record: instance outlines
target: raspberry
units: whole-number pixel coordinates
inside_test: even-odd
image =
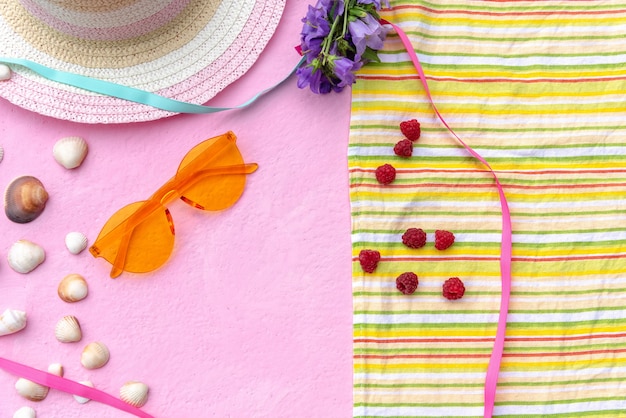
[[[389,164],[385,164],[380,166],[376,169],[376,178],[380,184],[389,184],[395,180],[396,175],[396,171],[394,167]]]
[[[381,256],[378,251],[374,250],[365,249],[360,251],[359,256],[359,261],[363,270],[368,273],[372,273],[376,268]]]
[[[454,300],[462,298],[465,292],[465,288],[463,282],[457,277],[448,278],[444,283],[442,288],[444,292],[442,292],[444,297],[450,300]]]
[[[412,248],[419,248],[424,246],[426,242],[427,236],[425,232],[420,228],[408,228],[402,237],[402,241],[407,247]]]
[[[410,294],[414,293],[418,286],[418,276],[414,273],[410,272],[406,272],[398,276],[396,280],[396,286],[399,291],[406,295],[410,295]]]
[[[455,241],[455,237],[453,233],[448,231],[442,230],[435,230],[435,248],[439,250],[444,250],[450,247]]]
[[[405,137],[412,141],[415,141],[420,138],[421,132],[420,123],[415,119],[410,120],[400,122],[400,128],[401,132],[405,135]]]
[[[407,139],[404,139],[400,141],[394,146],[394,153],[399,156],[404,157],[410,157],[412,154],[413,148],[413,144],[411,140]]]

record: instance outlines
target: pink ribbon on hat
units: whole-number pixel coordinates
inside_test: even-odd
[[[510,213],[503,188],[496,174],[487,161],[463,141],[452,129],[438,111],[430,92],[424,71],[408,37],[398,26],[383,19],[381,23],[391,25],[401,40],[416,70],[427,97],[435,113],[439,119],[448,130],[457,140],[473,157],[481,162],[493,175],[498,192],[501,206],[502,220],[500,267],[501,273],[501,300],[497,331],[485,379],[484,394],[484,418],[492,417],[495,400],[498,378],[504,345],[511,286],[512,229]]]
[[[154,418],[153,416],[135,407],[130,405],[115,397],[97,389],[89,387],[74,381],[46,372],[31,367],[0,357],[0,368],[12,374],[29,380],[44,386],[48,387],[103,403],[141,418]]]

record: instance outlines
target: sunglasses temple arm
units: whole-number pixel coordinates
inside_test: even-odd
[[[175,179],[174,183],[171,187],[179,192],[173,197],[180,197],[184,194],[184,190],[204,178],[211,176],[246,174],[250,174],[256,171],[258,167],[258,163],[246,163],[244,164],[239,164],[215,167],[200,170],[192,175],[186,176],[180,176],[180,179]],[[170,199],[168,202],[161,202],[165,205],[174,199]]]
[[[136,228],[144,219],[156,211],[163,207],[153,199],[149,199],[145,204],[140,207],[137,211],[132,214],[117,228],[115,228],[113,232],[119,228],[124,228],[123,230],[116,232],[121,234],[117,253],[110,272],[110,278],[117,278],[124,270],[128,248],[130,243],[130,240]]]
[[[258,167],[258,163],[248,163],[244,164],[238,164],[225,166],[213,167],[201,170],[195,175],[192,181],[196,181],[207,176],[222,175],[250,174],[256,171]]]

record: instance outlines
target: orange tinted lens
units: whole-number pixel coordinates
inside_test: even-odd
[[[130,237],[123,270],[130,272],[142,273],[154,270],[161,266],[169,257],[172,251],[174,240],[173,222],[168,210],[159,210],[151,214],[135,228]],[[121,224],[141,206],[144,202],[136,202],[121,209],[110,218],[104,226],[94,246],[98,252],[98,256],[105,258],[109,263],[114,264],[120,245],[121,240],[127,239],[128,234],[121,234],[114,240],[101,249],[98,245],[98,240],[116,227]]]
[[[191,205],[206,210],[221,210],[232,206],[239,198],[243,192],[246,180],[246,174],[224,174],[220,175],[212,175],[200,176],[199,180],[183,191],[182,200]],[[210,159],[205,168],[232,165],[243,164],[243,159],[234,141],[230,142],[216,154],[212,154],[208,148],[221,137],[210,139],[199,144],[189,151],[180,164],[178,173],[190,162],[196,158],[205,158]],[[200,155],[206,151],[206,157]]]

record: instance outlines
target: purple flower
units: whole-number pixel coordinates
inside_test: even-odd
[[[372,4],[375,6],[376,10],[380,10],[382,6],[381,4],[381,0],[357,0],[357,3],[360,4]],[[388,9],[390,7],[389,2],[389,0],[385,0],[385,5]]]
[[[297,84],[300,89],[309,86],[312,92],[318,94],[325,94],[330,92],[332,88],[332,84],[320,69],[316,68],[316,64],[310,64],[299,67],[296,73],[298,80]]]
[[[330,25],[328,21],[326,12],[321,8],[315,8],[309,5],[307,16],[301,20],[304,23],[301,35],[302,42],[307,44],[311,42],[312,39],[317,38],[325,38],[330,32]]]
[[[304,64],[297,69],[298,88],[309,87],[314,93],[323,94],[333,91],[339,92],[356,81],[355,72],[370,60],[377,60],[377,50],[382,48],[386,30],[378,21],[379,17],[377,12],[383,0],[317,0],[316,6],[308,6],[307,15],[301,20],[304,24],[301,33],[301,49],[306,58]]]
[[[381,49],[386,35],[386,31],[375,18],[368,14],[366,14],[363,18],[352,21],[348,24],[348,28],[351,35],[352,42],[354,43],[356,50],[355,61],[359,61],[365,51],[366,47],[376,50]]]
[[[354,72],[361,68],[363,62],[355,62],[345,57],[336,58],[332,61],[333,69],[333,75],[337,78],[339,82],[337,86],[342,88],[349,85],[353,84],[356,80],[356,76]]]
[[[343,15],[344,9],[344,0],[318,0],[317,7],[322,7],[325,11],[330,16],[332,11],[332,17],[333,19],[339,16]]]

